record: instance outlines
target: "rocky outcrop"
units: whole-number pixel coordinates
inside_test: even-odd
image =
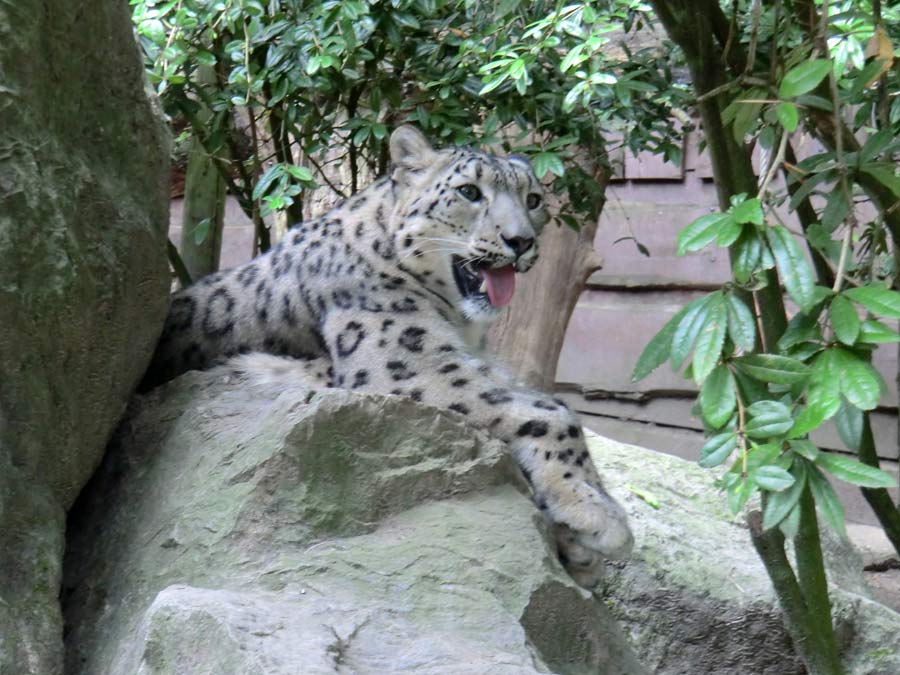
[[[609,565],[597,593],[606,598],[642,662],[650,671],[659,675],[731,675],[742,672],[757,675],[801,675],[805,670],[793,653],[769,579],[752,546],[743,515],[731,516],[722,493],[713,488],[714,473],[677,458],[588,434],[588,445],[604,472],[637,489],[652,494],[659,503],[656,509],[632,496],[614,493],[626,503],[637,542],[631,561]],[[825,530],[825,550],[837,633],[847,675],[894,675],[900,672],[900,614],[873,600],[864,580],[862,559],[848,542]]]
[[[471,430],[462,419],[404,399],[327,390],[317,394],[260,387],[249,393],[217,373],[189,373],[137,402],[116,436],[104,464],[73,511],[66,563],[67,673],[87,675],[213,673],[220,675],[322,673],[643,673],[605,607],[567,577],[552,552],[542,522],[502,444]]]
[[[781,675],[804,672],[784,631],[773,592],[741,518],[732,518],[712,484],[712,474],[682,460],[589,435],[588,442],[614,494],[629,510],[638,543],[632,560],[609,564],[595,597],[574,584],[560,568],[524,485],[500,444],[467,427],[461,419],[403,399],[331,390],[249,388],[220,371],[188,374],[136,401],[114,439],[109,455],[72,513],[66,565],[67,674],[72,675],[211,673],[523,673],[532,672],[624,674]],[[850,675],[889,675],[900,671],[900,615],[869,598],[856,552],[836,539],[828,548],[838,633]],[[625,486],[655,495],[659,509],[634,496]]]
[[[105,444],[145,366],[165,313],[168,280],[163,232],[167,222],[166,170],[168,158],[164,132],[147,99],[127,3],[47,1],[0,3],[0,470],[0,673],[52,675],[62,670],[62,624],[57,602],[66,511],[102,457]]]

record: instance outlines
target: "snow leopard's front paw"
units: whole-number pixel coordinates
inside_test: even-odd
[[[634,541],[625,511],[602,487],[598,481],[580,480],[571,483],[555,497],[546,500],[560,552],[573,568],[588,566],[598,555],[608,559],[619,559],[627,557],[632,550]]]

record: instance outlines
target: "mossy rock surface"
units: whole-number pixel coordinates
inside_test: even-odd
[[[97,675],[136,672],[158,675],[190,672],[228,674],[363,673],[643,673],[605,606],[566,576],[548,543],[543,520],[527,496],[527,488],[501,443],[474,431],[459,417],[399,398],[328,390],[317,393],[243,388],[214,373],[189,373],[136,402],[115,437],[105,462],[72,513],[66,565],[68,673]]]
[[[107,441],[147,363],[166,313],[169,279],[165,255],[165,235],[168,224],[168,143],[164,126],[147,97],[143,73],[127,2],[47,0],[40,2],[0,2],[0,492],[0,673],[55,675],[62,669],[62,628],[58,600],[65,513],[101,459]]]

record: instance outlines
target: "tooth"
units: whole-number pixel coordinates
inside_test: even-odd
[[[487,289],[487,284],[486,280],[483,280],[479,288],[479,292],[481,293],[485,293]]]

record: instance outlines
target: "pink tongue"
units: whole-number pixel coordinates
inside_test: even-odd
[[[480,270],[486,283],[486,288],[490,302],[493,306],[500,307],[507,305],[511,300],[515,290],[515,271],[512,265],[497,269],[484,269]]]

